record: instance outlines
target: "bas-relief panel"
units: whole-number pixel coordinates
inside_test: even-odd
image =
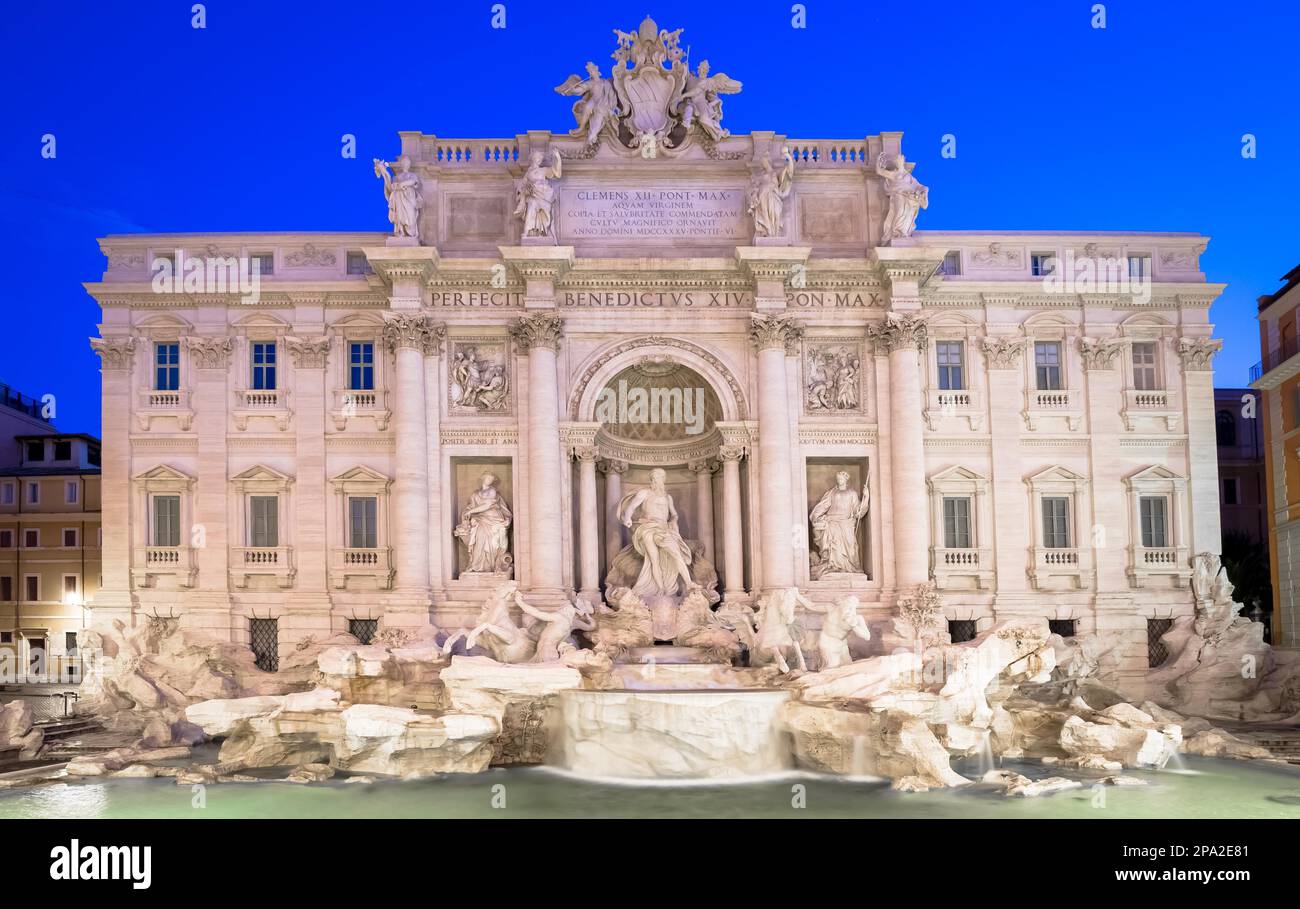
[[[449,356],[448,406],[450,415],[508,415],[512,410],[512,387],[509,357],[509,341],[499,336],[453,338],[451,342]]]
[[[864,357],[861,342],[844,337],[806,338],[803,347],[803,412],[811,416],[845,416],[862,414],[864,395],[862,367]]]

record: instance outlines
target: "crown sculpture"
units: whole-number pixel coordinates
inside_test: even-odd
[[[694,74],[678,41],[683,30],[661,30],[648,15],[634,34],[614,29],[619,44],[611,56],[616,60],[609,79],[603,77],[599,67],[591,61],[586,64],[587,78],[573,75],[555,89],[559,94],[579,97],[572,107],[577,124],[570,135],[585,136],[589,145],[596,144],[605,132],[626,148],[640,150],[645,157],[652,157],[656,149],[681,147],[694,128],[702,131],[709,142],[716,142],[730,135],[720,124],[723,116],[721,95],[738,93],[743,85],[722,73],[711,74],[708,61],[701,61]]]

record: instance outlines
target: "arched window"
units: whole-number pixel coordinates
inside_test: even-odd
[[[1223,447],[1233,446],[1237,445],[1236,436],[1236,422],[1230,410],[1219,410],[1216,414],[1216,425],[1217,445]]]

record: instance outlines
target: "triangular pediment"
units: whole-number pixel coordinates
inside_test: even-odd
[[[281,483],[292,482],[293,477],[282,473],[268,466],[259,464],[245,470],[231,478],[233,482],[246,482],[265,481]]]
[[[943,470],[931,476],[928,481],[933,484],[948,482],[985,482],[986,478],[962,466],[957,465]]]
[[[352,482],[374,482],[386,484],[390,482],[390,478],[365,465],[358,465],[334,477],[331,482],[337,483]]]
[[[1163,465],[1153,465],[1137,471],[1124,478],[1128,484],[1154,481],[1165,481],[1184,482],[1185,478]]]
[[[158,465],[136,476],[135,481],[164,481],[193,482],[194,478],[169,465]]]
[[[1062,466],[1055,465],[1025,479],[1031,485],[1054,482],[1061,482],[1080,483],[1084,481],[1083,477]]]

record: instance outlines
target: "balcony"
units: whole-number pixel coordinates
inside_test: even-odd
[[[1300,352],[1300,338],[1285,339],[1282,344],[1266,352],[1262,360],[1251,368],[1250,376],[1253,381],[1259,379],[1265,374],[1277,368]]]
[[[1163,421],[1167,430],[1172,432],[1177,430],[1182,416],[1177,392],[1166,390],[1149,390],[1125,389],[1122,416],[1127,430],[1134,431],[1139,419],[1148,418]]]
[[[337,589],[391,589],[394,573],[391,557],[391,547],[374,548],[335,548],[332,552],[330,568],[330,584]]]
[[[132,571],[133,580],[137,586],[149,588],[193,588],[197,571],[191,546],[138,546],[135,550]]]
[[[235,392],[236,400],[232,415],[237,430],[246,431],[250,419],[263,417],[274,420],[278,431],[286,431],[289,427],[291,412],[288,405],[289,390],[258,390],[242,389]]]
[[[1036,430],[1043,419],[1057,418],[1065,420],[1070,431],[1076,431],[1082,423],[1082,410],[1080,393],[1073,389],[1059,389],[1051,390],[1029,389],[1026,392],[1026,407],[1024,415],[1028,429],[1032,431]]]
[[[924,415],[929,429],[933,431],[938,428],[940,420],[947,418],[966,419],[971,430],[976,431],[980,430],[983,424],[984,412],[982,397],[979,392],[967,389],[953,390],[932,389],[928,393],[927,404]]]
[[[1085,566],[1084,552],[1076,548],[1039,547],[1032,548],[1032,567],[1029,573],[1035,590],[1074,590],[1085,589],[1091,585],[1093,574],[1092,569]]]
[[[994,575],[992,551],[986,548],[948,548],[937,546],[931,548],[931,573],[938,587],[942,589],[989,589]]]
[[[240,588],[246,588],[255,583],[254,578],[272,578],[279,588],[291,588],[297,571],[293,565],[293,555],[291,547],[238,547],[231,550],[230,571],[234,585]]]
[[[137,411],[137,417],[142,430],[149,431],[154,421],[161,418],[169,418],[177,420],[181,431],[189,431],[193,417],[189,389],[177,390],[149,390],[140,392]]]
[[[334,409],[330,412],[336,428],[340,432],[347,429],[349,419],[367,417],[374,420],[377,430],[386,431],[391,414],[387,402],[387,392],[380,390],[365,390],[339,389],[335,391]]]
[[[1192,575],[1187,547],[1144,547],[1139,545],[1131,547],[1130,564],[1127,572],[1133,587],[1140,588],[1149,586],[1152,579],[1164,579],[1175,587],[1183,587]]]

